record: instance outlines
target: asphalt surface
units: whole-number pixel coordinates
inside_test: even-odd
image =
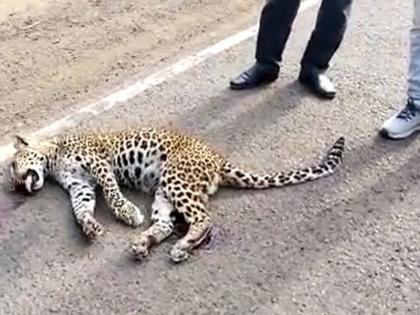
[[[267,88],[244,92],[228,91],[228,80],[253,62],[254,38],[229,50],[98,117],[88,117],[78,128],[120,128],[124,126],[169,125],[203,137],[241,166],[260,171],[283,170],[316,162],[339,135],[347,137],[347,149],[342,168],[332,177],[299,186],[257,192],[249,191],[222,190],[212,200],[212,213],[216,226],[212,240],[185,263],[178,265],[171,264],[167,253],[175,239],[171,238],[153,251],[149,260],[140,264],[132,261],[126,253],[128,243],[144,226],[137,231],[117,223],[100,198],[96,216],[106,227],[106,234],[92,246],[86,243],[75,224],[66,195],[60,188],[48,184],[36,197],[28,198],[2,193],[0,248],[0,314],[357,314],[420,314],[420,225],[418,184],[420,180],[418,169],[420,140],[416,137],[400,142],[390,142],[377,138],[377,131],[383,121],[399,107],[404,97],[408,31],[411,19],[411,4],[401,0],[356,1],[346,39],[335,58],[330,74],[337,84],[339,95],[334,101],[320,101],[309,94],[295,82],[299,61],[315,19],[316,7],[299,15],[290,39],[279,80]],[[149,197],[127,192],[128,197],[146,210],[152,201]]]

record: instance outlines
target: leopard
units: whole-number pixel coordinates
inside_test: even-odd
[[[225,156],[198,137],[180,131],[161,128],[142,127],[107,131],[90,131],[68,132],[38,140],[29,140],[17,134],[14,138],[14,149],[10,167],[10,174],[14,188],[21,187],[31,196],[42,188],[47,179],[52,179],[68,193],[74,218],[83,233],[92,242],[104,233],[103,225],[95,218],[97,188],[102,191],[105,200],[116,219],[135,229],[144,223],[146,213],[128,199],[122,192],[124,187],[152,196],[149,226],[129,241],[126,249],[134,259],[145,260],[150,254],[151,249],[162,242],[174,233],[176,217],[182,217],[187,227],[186,232],[176,240],[169,250],[169,258],[176,263],[186,260],[194,249],[207,238],[214,225],[209,209],[209,198],[218,191],[219,187],[229,187],[239,189],[265,189],[300,184],[318,179],[331,175],[342,163],[345,141],[344,137],[340,136],[329,149],[323,159],[313,166],[297,167],[285,172],[268,172],[261,174],[249,171],[230,162]]]

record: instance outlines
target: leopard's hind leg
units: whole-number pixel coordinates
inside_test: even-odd
[[[196,185],[183,181],[178,180],[172,185],[168,185],[165,190],[175,208],[178,213],[182,214],[186,222],[189,226],[187,233],[173,245],[170,254],[172,261],[176,262],[180,262],[188,258],[189,254],[189,251],[200,245],[205,238],[206,238],[212,227],[212,221],[206,210],[208,198],[208,195],[200,190]],[[181,192],[180,188],[178,187],[182,187],[186,190]]]

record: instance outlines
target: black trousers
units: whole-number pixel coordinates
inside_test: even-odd
[[[352,1],[353,0],[322,0],[321,6],[318,14],[315,28],[312,33],[301,62],[302,66],[311,66],[323,70],[327,69],[331,59],[343,40],[344,34],[347,27]],[[256,56],[257,62],[281,62],[284,49],[292,28],[301,0],[268,0],[262,11],[260,21],[260,25],[257,42]]]

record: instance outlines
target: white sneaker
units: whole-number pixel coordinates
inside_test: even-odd
[[[402,139],[407,137],[417,131],[420,131],[420,107],[416,107],[414,103],[413,99],[409,98],[405,107],[399,112],[394,115],[385,122],[380,130],[380,134],[384,137],[395,139]]]

